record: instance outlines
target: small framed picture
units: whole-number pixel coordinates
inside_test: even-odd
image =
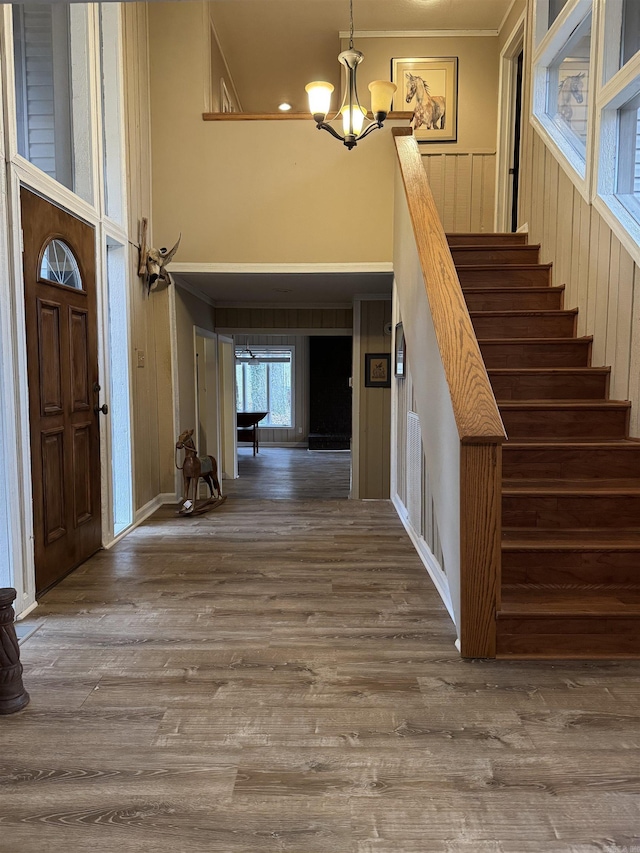
[[[398,87],[394,101],[393,110],[414,110],[414,136],[419,143],[432,142],[455,142],[457,138],[458,57],[441,57],[439,58],[392,58],[391,63],[391,79]]]
[[[395,378],[405,378],[405,339],[402,321],[395,326],[395,349]]]
[[[391,386],[391,358],[389,353],[379,353],[375,354],[365,354],[365,387],[378,387],[387,388]]]

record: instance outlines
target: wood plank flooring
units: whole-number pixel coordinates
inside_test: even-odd
[[[46,596],[30,622],[41,626],[22,646],[25,682],[33,701],[23,713],[0,719],[0,852],[5,853],[272,853],[629,853],[640,846],[640,664],[633,662],[563,663],[461,660],[454,647],[454,628],[391,505],[383,502],[355,502],[329,498],[332,465],[348,469],[348,457],[263,449],[255,466],[289,455],[291,490],[308,493],[295,500],[273,499],[287,491],[280,481],[265,483],[251,460],[240,460],[246,476],[225,486],[229,500],[212,514],[185,520],[167,506],[110,551],[100,552]]]

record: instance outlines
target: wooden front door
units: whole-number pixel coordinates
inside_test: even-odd
[[[23,263],[24,267],[35,547],[36,589],[40,594],[101,548],[101,495],[98,400],[99,396],[98,373],[95,262],[95,233],[92,227],[24,188],[21,197],[24,248]]]

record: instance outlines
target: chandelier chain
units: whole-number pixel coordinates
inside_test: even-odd
[[[350,0],[350,38],[349,45],[350,49],[353,49],[354,25],[353,18],[353,0]]]

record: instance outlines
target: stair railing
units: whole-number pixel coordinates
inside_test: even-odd
[[[424,449],[438,522],[444,560],[462,657],[495,657],[496,613],[499,606],[501,514],[501,446],[506,436],[440,218],[435,205],[416,140],[403,129],[393,129],[398,159],[395,192],[394,246],[394,272]]]

